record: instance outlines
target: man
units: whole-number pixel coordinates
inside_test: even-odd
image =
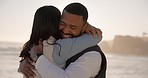
[[[36,64],[36,68],[39,72],[43,78],[50,78],[48,77],[55,78],[86,78],[95,77],[95,76],[99,78],[105,78],[106,70],[106,59],[104,55],[98,46],[94,46],[92,47],[87,49],[83,51],[79,54],[75,56],[68,60],[66,66],[65,70],[62,69],[53,64],[44,56],[43,55],[39,57]],[[63,38],[68,38],[77,37],[83,34],[84,33],[83,28],[84,28],[86,23],[87,23],[88,13],[86,7],[79,3],[73,3],[71,4],[70,4],[64,8],[61,19],[60,26],[61,33]],[[31,74],[27,74],[31,76],[33,72],[31,71],[27,71]],[[71,63],[72,62],[74,63]]]
[[[48,77],[55,78],[86,78],[95,77],[95,76],[99,78],[105,78],[106,68],[106,59],[103,53],[97,51],[101,51],[99,47],[98,46],[94,46],[92,47],[87,49],[82,52],[82,55],[81,53],[73,57],[67,61],[67,68],[64,70],[51,63],[47,58],[43,56],[39,57],[38,62],[37,60],[36,67],[37,69],[43,78],[50,78]],[[60,28],[63,38],[70,38],[80,36],[83,32],[82,30],[87,21],[88,15],[87,10],[82,4],[78,3],[72,3],[65,7],[62,14]],[[101,65],[102,63],[102,67]]]

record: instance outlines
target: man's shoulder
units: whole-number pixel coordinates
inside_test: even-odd
[[[102,52],[99,46],[97,45],[87,48],[81,52],[75,55],[74,57],[77,58],[88,52],[96,51],[97,52]]]
[[[96,56],[93,56],[97,58],[91,58],[95,60],[94,61],[98,58],[102,57],[101,58],[101,68],[99,72],[98,70],[98,73],[95,78],[105,78],[106,73],[106,69],[107,63],[106,57],[99,46],[97,45],[96,45],[88,48],[87,48],[81,52],[67,60],[66,63],[66,67],[69,66],[70,63],[75,61],[80,57],[84,58],[82,57],[86,58],[85,57],[87,58],[87,56],[90,57],[91,57],[96,54]],[[84,54],[85,56],[83,56]]]
[[[83,52],[95,51],[99,51],[100,52],[101,51],[102,52],[101,48],[97,45],[89,47],[82,51]]]
[[[71,62],[73,62],[83,55],[84,54],[90,52],[94,52],[94,51],[98,52],[102,55],[103,52],[102,52],[101,48],[97,45],[87,48],[81,52],[72,57],[66,61],[67,66],[66,64],[67,67]]]

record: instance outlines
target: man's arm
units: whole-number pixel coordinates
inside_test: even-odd
[[[48,77],[55,78],[88,78],[92,76],[97,74],[100,69],[101,65],[101,61],[102,61],[100,53],[99,53],[95,51],[90,51],[92,52],[88,52],[83,55],[76,60],[76,61],[72,63],[64,70],[63,69],[58,67],[52,63],[44,56],[43,55],[39,57],[39,59],[37,61],[35,67],[36,65],[36,68],[40,74],[43,78],[50,78]]]

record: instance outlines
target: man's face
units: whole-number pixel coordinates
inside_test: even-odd
[[[62,36],[62,38],[71,38],[76,37],[82,34],[83,32],[83,28],[85,24],[84,20],[83,22],[83,17],[78,15],[72,14],[69,13],[65,11],[62,15],[60,23],[60,28]]]

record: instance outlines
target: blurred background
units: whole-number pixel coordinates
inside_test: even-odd
[[[147,78],[148,76],[148,66],[147,68],[148,62],[148,0],[86,0],[33,0],[0,0],[0,55],[0,74],[1,78],[22,78],[22,74],[18,73],[17,70],[19,63],[20,58],[18,57],[20,52],[23,45],[30,37],[32,26],[34,15],[36,10],[40,7],[46,5],[53,5],[60,9],[60,11],[62,11],[64,7],[70,3],[75,2],[79,2],[83,4],[87,7],[89,14],[88,22],[92,25],[96,27],[101,29],[103,32],[103,40],[97,45],[100,45],[105,54],[106,54],[108,62],[107,74],[107,78]]]

